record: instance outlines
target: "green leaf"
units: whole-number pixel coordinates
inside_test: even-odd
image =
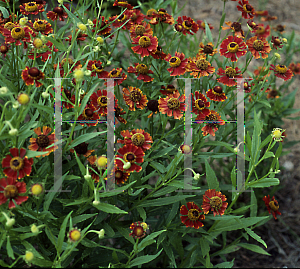
[[[174,146],[172,147],[168,147],[163,149],[159,149],[159,151],[153,156],[151,156],[152,159],[156,159],[163,156],[163,155],[167,155],[167,153],[168,153],[175,148]]]
[[[44,154],[48,152],[44,151],[46,152],[40,152],[28,150],[27,149],[26,154],[27,158],[29,159],[33,157],[39,156]]]
[[[179,202],[175,202],[174,204],[173,202],[172,209],[171,208],[170,212],[166,220],[166,226],[169,226],[171,222],[174,218],[178,212],[179,206]]]
[[[271,108],[271,107],[270,103],[266,100],[260,99],[262,100],[258,100],[257,102],[263,104],[263,105],[268,107]]]
[[[280,182],[278,178],[264,178],[258,181],[254,181],[247,183],[247,186],[253,188],[263,188],[272,186],[277,185],[279,185]]]
[[[202,255],[203,258],[209,253],[210,249],[209,242],[203,237],[201,237],[199,242],[200,244]]]
[[[206,177],[209,189],[216,189],[216,191],[219,191],[219,183],[213,170],[210,166],[208,162],[207,161],[206,159],[205,161]]]
[[[226,262],[220,263],[214,266],[214,268],[232,268],[234,264],[234,259],[230,262]]]
[[[33,264],[39,266],[43,268],[51,268],[53,264],[51,261],[47,260],[46,261],[43,257],[42,259],[37,257],[33,257],[35,258],[30,262]]]
[[[75,217],[72,219],[73,225],[75,225],[80,222],[84,221],[98,214],[99,213],[95,213],[93,214],[87,214],[79,215]]]
[[[106,133],[108,131],[103,131],[101,132],[96,132],[88,133],[81,135],[72,141],[73,142],[69,145],[68,149],[69,151],[72,147],[73,148],[78,145],[84,142],[86,142],[99,135]]]
[[[107,203],[100,203],[100,204],[95,206],[98,210],[103,211],[107,213],[124,214],[128,214],[127,212],[122,210],[115,206]]]
[[[211,232],[215,232],[230,231],[234,230],[241,229],[251,226],[267,218],[270,218],[267,216],[265,217],[253,217],[240,219],[226,220],[219,221],[215,226]]]
[[[262,160],[272,157],[275,157],[274,153],[270,151],[269,151],[265,153],[261,159]]]
[[[64,239],[66,235],[66,229],[68,221],[73,211],[71,211],[65,218],[60,228],[60,231],[58,236],[57,249],[58,253],[61,253],[62,247],[64,240]],[[72,228],[71,226],[70,229]]]
[[[252,136],[251,153],[251,158],[253,162],[253,164],[256,164],[260,154],[260,150],[259,149],[261,141],[260,137],[262,128],[259,118],[259,117],[256,113],[255,108],[254,110],[254,131]]]
[[[272,138],[272,137],[271,133],[261,144],[259,148],[260,151],[264,146],[268,144]]]
[[[246,205],[248,206],[244,206],[235,210],[231,211],[232,215],[233,213],[234,215],[243,213],[253,206],[254,205]]]
[[[5,261],[0,260],[0,265],[4,267],[9,267],[11,266],[5,263],[3,262]]]
[[[232,246],[227,246],[221,250],[217,252],[218,255],[222,255],[234,252],[239,250],[242,247],[235,245],[230,245]]]
[[[14,254],[14,252],[11,246],[10,240],[10,236],[7,236],[6,240],[7,238],[7,242],[6,247],[8,257],[13,258],[11,259],[15,259]]]
[[[31,106],[40,110],[40,113],[40,114],[43,114],[45,112],[46,112],[51,115],[53,115],[54,111],[54,109],[50,107],[36,104],[37,103],[31,103]],[[41,112],[44,112],[42,113]]]
[[[155,238],[167,230],[160,230],[162,231],[154,232],[152,233],[142,240],[143,241],[138,244],[138,251],[142,251],[145,247],[153,243],[156,243],[154,239]]]
[[[177,266],[174,255],[172,248],[167,241],[166,242],[165,240],[161,242],[163,248],[169,258],[170,259],[172,264],[171,264],[173,268],[177,268]]]
[[[147,263],[148,263],[153,260],[159,256],[163,249],[161,249],[157,254],[153,255],[147,255],[138,257],[130,262],[129,265],[129,267],[132,267]]]
[[[143,207],[137,207],[137,210],[140,215],[140,216],[142,219],[144,223],[146,220],[146,213]]]
[[[83,177],[84,176],[86,175],[86,169],[84,165],[82,163],[80,159],[77,155],[76,151],[74,151],[74,154],[80,170]]]
[[[206,20],[204,20],[205,24],[205,33],[208,40],[208,41],[213,43],[213,40],[211,31],[208,24],[207,24]]]
[[[246,232],[253,238],[259,242],[263,245],[264,245],[265,248],[267,248],[267,246],[264,240],[253,231],[251,229],[247,228],[245,228]]]
[[[0,10],[2,13],[4,18],[8,18],[9,17],[9,13],[6,8],[5,8],[1,6],[0,5]]]
[[[160,173],[164,173],[166,172],[166,168],[161,164],[154,161],[151,161],[150,163],[150,167],[151,166],[157,171],[162,172]]]
[[[270,254],[260,247],[256,245],[252,244],[244,243],[241,243],[237,244],[237,245],[252,251],[258,253],[265,255],[267,255],[271,256]]]
[[[138,206],[146,207],[155,206],[159,206],[171,204],[175,203],[175,202],[183,200],[188,198],[195,197],[195,195],[176,195],[178,196],[173,196],[169,197],[159,198],[152,200],[145,201],[143,202],[139,205]]]
[[[250,217],[256,217],[257,215],[257,200],[255,194],[255,193],[252,189],[251,187],[251,200],[250,204],[252,205],[250,209]]]

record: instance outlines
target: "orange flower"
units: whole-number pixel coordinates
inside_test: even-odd
[[[97,75],[99,79],[100,78],[107,78],[108,76],[108,72],[106,71],[104,71],[104,69],[102,65],[102,62],[98,60],[89,60],[87,67],[87,71],[88,70],[92,71],[91,76],[93,77]]]
[[[168,96],[165,98],[160,98],[158,102],[159,104],[159,111],[163,114],[167,114],[168,117],[171,117],[173,112],[173,115],[175,119],[179,119],[182,118],[184,110],[185,105],[184,103],[185,99],[185,95],[180,96],[180,94],[181,93],[177,92],[173,94]]]
[[[295,64],[297,63],[292,63],[289,65],[289,69],[291,69],[294,74],[300,75],[300,63]]]
[[[264,24],[261,23],[256,25],[257,28],[251,32],[256,34],[254,35],[256,36],[260,39],[264,38],[266,39],[270,34],[270,27],[268,24],[265,28]]]
[[[221,119],[220,115],[215,111],[211,110],[209,115],[205,116],[202,114],[198,115],[196,119],[196,121],[198,121],[208,122],[201,130],[203,131],[203,136],[205,136],[209,134],[213,136],[215,136],[215,133],[218,129],[217,125],[224,125],[225,123],[225,121]]]
[[[43,126],[43,132],[41,132],[41,128],[39,127],[35,128],[34,131],[38,137],[36,138],[30,138],[31,145],[28,146],[29,150],[37,151],[42,152],[46,152],[46,154],[36,156],[37,158],[43,156],[41,157],[47,156],[52,152],[58,148],[59,147],[54,145],[54,142],[57,142],[57,139],[55,139],[55,133],[49,134],[51,132],[51,128],[46,126]]]
[[[257,39],[257,36],[253,36],[255,37],[252,37],[248,40],[246,42],[247,45],[250,52],[251,52],[255,59],[261,58],[259,53],[261,53],[261,57],[264,59],[267,58],[271,50],[271,48],[266,39],[262,38],[263,39]]]
[[[217,49],[214,49],[214,47],[213,43],[209,42],[209,43],[205,45],[201,42],[199,45],[200,48],[197,54],[197,56],[201,55],[203,54],[212,56],[217,53]]]
[[[227,209],[228,203],[224,201],[228,200],[227,199],[225,195],[222,195],[222,193],[214,189],[210,189],[204,192],[206,193],[203,196],[203,202],[202,207],[203,211],[205,214],[209,213],[209,209],[210,210],[213,212],[214,216],[218,215],[222,216],[224,214],[226,207]]]
[[[182,16],[178,17],[177,22],[178,22],[177,25],[180,25],[182,30],[182,34],[187,35],[185,34],[195,35],[193,34],[198,32],[199,26],[194,21],[192,18],[185,16],[181,17]]]
[[[206,56],[202,55],[200,55],[195,58],[192,59],[190,58],[188,63],[186,67],[187,72],[191,72],[191,75],[195,77],[193,78],[199,78],[205,76],[209,76],[209,75],[214,73],[215,72],[215,68],[211,66],[211,64],[206,60]]]
[[[244,32],[241,27],[241,23],[237,22],[233,22],[229,21],[224,23],[229,26],[227,27],[223,27],[222,25],[222,30],[226,30],[230,29],[234,31],[235,32],[235,36],[240,38],[244,38],[245,36],[244,37]]]
[[[134,111],[135,111],[135,106],[134,106],[136,103],[136,107],[142,109],[142,111],[145,107],[148,101],[146,95],[145,96],[139,88],[129,86],[129,91],[127,88],[123,88],[123,96],[124,100],[129,107],[129,110]]]

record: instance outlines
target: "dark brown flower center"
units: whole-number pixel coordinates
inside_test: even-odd
[[[24,38],[25,37],[25,33],[23,29],[20,27],[16,27],[12,29],[11,33],[11,37],[16,40],[19,40]]]
[[[159,111],[158,106],[158,101],[156,100],[149,100],[147,104],[147,108],[153,112],[157,112]]]
[[[131,152],[124,154],[124,160],[127,162],[134,163],[136,159],[136,156]]]
[[[55,7],[53,10],[53,12],[57,13],[58,15],[62,15],[63,13],[63,9],[60,7]]]
[[[209,54],[213,53],[213,47],[210,45],[205,45],[203,49],[203,50],[205,54]]]
[[[89,109],[85,109],[85,115],[89,118],[93,116],[93,112],[92,109],[88,108]]]
[[[136,71],[141,74],[147,74],[149,70],[149,68],[144,64],[138,64],[136,67]]]
[[[252,11],[253,7],[252,6],[248,4],[244,4],[243,7],[244,11],[248,13],[250,13]]]
[[[280,32],[283,32],[284,30],[284,26],[280,25],[277,25],[276,30]]]
[[[169,108],[173,110],[178,109],[180,107],[180,103],[178,99],[171,97],[173,98],[170,98],[167,102],[168,109]]]
[[[64,92],[67,98],[70,99],[71,97],[71,91],[66,89],[64,89]]]
[[[199,219],[200,215],[199,211],[196,209],[190,209],[188,213],[188,217],[191,221],[195,221]]]
[[[222,87],[218,86],[215,86],[213,89],[214,92],[221,94],[222,92]]]
[[[205,121],[209,121],[213,122],[218,120],[218,117],[217,116],[213,114],[210,114],[205,117]]]
[[[86,148],[88,148],[88,144],[84,142],[80,144],[74,147],[74,148],[76,152],[76,153],[80,154],[84,154],[83,155],[87,153],[88,149]]]
[[[0,48],[0,52],[4,54],[7,53],[8,49],[8,46],[4,45],[1,45]]]
[[[42,134],[38,136],[36,140],[36,144],[37,143],[39,147],[44,148],[46,148],[49,144],[49,138],[45,135]]]
[[[144,48],[149,46],[151,45],[151,41],[149,37],[147,36],[142,36],[144,37],[140,37],[139,41],[139,45]]]
[[[138,226],[134,228],[133,233],[135,236],[140,237],[144,234],[144,230],[142,226]]]
[[[123,172],[121,170],[117,170],[115,173],[115,178],[117,179],[121,179],[123,176]]]
[[[190,30],[192,27],[192,23],[191,22],[186,20],[186,21],[183,22],[183,27],[188,30]]]
[[[28,73],[31,77],[36,78],[40,75],[40,71],[37,69],[39,68],[33,67],[29,69],[28,72]]]
[[[238,51],[239,47],[239,45],[235,42],[230,42],[227,47],[228,51],[234,53]]]
[[[199,99],[198,98],[195,102],[195,107],[199,110],[201,110],[205,108],[205,102],[203,100]]]
[[[237,32],[241,31],[241,24],[238,22],[233,22],[231,26],[231,28],[233,28],[235,32]]]
[[[13,199],[17,197],[18,195],[18,190],[16,186],[14,185],[7,185],[4,190],[3,195],[4,193],[5,198],[9,199]]]
[[[130,94],[130,98],[133,102],[137,102],[141,100],[142,96],[140,92],[136,90],[132,91]]]
[[[272,211],[277,211],[279,209],[279,205],[277,201],[271,201],[270,200],[269,205]]]
[[[107,107],[107,97],[105,96],[101,96],[97,98],[97,102],[99,106],[103,107]]]

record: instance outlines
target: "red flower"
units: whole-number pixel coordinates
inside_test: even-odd
[[[225,70],[224,70],[220,67],[218,70],[218,75],[223,77],[218,78],[217,81],[223,84],[231,87],[232,86],[236,86],[237,84],[235,80],[235,78],[242,78],[241,74],[240,76],[240,69],[239,71],[238,67],[234,68],[228,66],[227,65]]]
[[[119,85],[127,79],[127,75],[124,73],[122,73],[122,68],[115,68],[109,72],[108,73],[107,78],[116,78],[116,80],[114,80],[114,86]],[[104,85],[107,86],[107,82],[105,82]]]
[[[282,40],[277,37],[272,36],[271,44],[272,43],[273,45],[273,49],[274,47],[277,51],[277,48],[281,48],[283,47],[282,42]]]
[[[118,140],[117,143],[127,144],[126,145],[132,144],[138,147],[141,147],[144,152],[147,150],[151,149],[151,145],[147,143],[153,143],[152,137],[151,137],[149,133],[146,132],[142,129],[133,129],[132,131],[126,130],[121,131],[121,134],[124,138],[124,140]]]
[[[184,53],[181,53],[175,52],[175,56],[171,56],[170,54],[164,59],[167,61],[168,61],[171,67],[167,69],[170,73],[171,76],[177,76],[183,75],[186,71],[186,66],[188,62],[188,59],[184,59],[185,56]]]
[[[133,6],[126,1],[121,0],[123,1],[114,0],[116,1],[114,2],[113,6],[117,6],[122,7],[129,9],[133,9]]]
[[[18,194],[26,193],[26,184],[27,183],[23,182],[16,181],[16,179],[10,178],[2,178],[0,181],[0,205],[4,204],[8,199],[9,201],[9,209],[14,208],[15,208],[15,204],[14,204],[13,200],[15,201],[17,205],[19,205],[24,202],[28,199],[28,196],[21,196]]]
[[[227,209],[228,203],[224,201],[228,200],[227,199],[225,195],[222,195],[222,193],[214,189],[210,189],[204,192],[206,193],[203,196],[203,202],[202,207],[203,211],[205,214],[209,213],[209,209],[210,210],[213,212],[214,216],[218,215],[222,216],[224,214],[226,207]]]
[[[126,10],[120,15],[116,15],[109,18],[110,21],[112,21],[112,25],[117,28],[121,27],[123,25],[122,29],[125,30],[129,30],[131,28],[132,24],[132,22],[130,21],[127,20],[129,20],[132,15],[132,12],[130,10]],[[126,21],[128,21],[127,24],[126,22]],[[125,23],[126,23],[125,26],[124,24]]]
[[[249,4],[248,0],[242,0],[238,2],[240,4],[237,7],[238,10],[242,12],[242,17],[246,19],[252,19],[254,16],[255,11],[253,7]]]
[[[247,45],[250,52],[251,52],[255,59],[261,58],[259,53],[261,53],[261,57],[264,59],[267,58],[271,50],[271,48],[266,40],[267,39],[261,38],[263,39],[258,39],[257,36],[253,36],[255,37],[252,37],[248,40],[246,42]]]
[[[30,175],[33,163],[33,158],[27,159],[29,158],[25,157],[26,151],[24,148],[20,148],[20,153],[18,148],[11,148],[9,150],[12,156],[8,155],[3,159],[2,163],[2,167],[5,168],[3,171],[6,176],[11,178],[14,179],[20,179],[24,177],[25,177],[25,173],[28,177]]]
[[[135,239],[138,238],[138,239],[143,238],[146,234],[146,232],[144,228],[141,224],[139,220],[138,222],[133,223],[130,225],[130,229],[133,231],[128,235],[134,237]]]
[[[23,43],[20,41],[23,41],[24,47],[26,50],[27,46],[26,42],[30,42],[31,39],[30,34],[34,35],[33,31],[28,27],[26,26],[24,27],[16,26],[11,29],[11,30],[4,28],[3,27],[2,33],[5,38],[5,43],[15,43],[15,45],[20,45]]]
[[[161,46],[159,45],[158,45],[156,50],[155,51],[151,51],[150,54],[153,58],[158,59],[163,59],[161,60],[165,59],[166,55],[167,56],[163,51]]]
[[[264,200],[266,206],[269,213],[269,214],[273,213],[272,214],[275,220],[277,219],[276,215],[281,215],[281,212],[278,211],[279,207],[278,201],[276,200],[275,199],[273,195],[271,202],[270,199],[270,195],[267,196],[269,197],[265,196],[263,199],[263,202]]]
[[[196,100],[194,100],[194,96],[192,92],[192,112],[193,112],[197,115],[202,115],[205,117],[210,114],[210,110],[208,109],[210,106],[210,102],[207,102],[207,100],[205,96],[198,91],[197,92],[196,90],[195,95]]]
[[[144,162],[143,156],[146,154],[141,150],[143,149],[132,144],[128,144],[130,145],[125,145],[117,151],[120,155],[115,156],[122,159],[126,162],[130,162],[131,163],[131,167],[125,171],[130,172],[134,172],[132,171],[140,172],[142,169],[143,168],[135,163],[140,163]],[[116,163],[119,167],[123,167],[123,163],[121,160],[117,159],[116,158]]]
[[[35,22],[33,23],[30,21],[28,22],[32,29],[36,32],[40,32],[44,34],[44,35],[48,35],[48,34],[53,32],[52,26],[51,25],[48,21],[39,19],[35,19]]]
[[[47,156],[52,152],[58,148],[57,146],[54,146],[54,142],[58,141],[55,139],[55,135],[53,132],[50,136],[49,133],[51,132],[51,128],[46,126],[43,126],[43,131],[41,134],[41,128],[39,127],[35,128],[34,131],[38,136],[37,138],[30,138],[31,145],[28,146],[29,151],[30,150],[42,152],[46,152],[46,154],[36,156],[37,158],[43,156],[41,157]]]
[[[205,76],[209,76],[209,75],[214,73],[215,72],[215,68],[211,66],[211,64],[206,60],[206,56],[202,55],[198,55],[197,57],[192,59],[190,57],[186,67],[186,71],[191,72],[191,75],[195,77],[193,78],[199,78]]]
[[[44,5],[42,4],[36,4],[36,2],[31,2],[27,3],[23,4],[25,5],[20,5],[19,8],[20,8],[20,12],[24,15],[36,15],[44,11]]]
[[[104,71],[104,69],[102,65],[102,62],[98,60],[89,60],[87,67],[87,70],[93,71],[92,72],[91,76],[93,77],[97,75],[99,79],[100,78],[107,78],[109,73],[106,71]]]
[[[157,49],[158,43],[157,37],[145,34],[144,36],[139,36],[135,38],[133,38],[133,45],[138,45],[134,47],[131,47],[134,52],[141,55],[142,59],[145,56],[149,56],[150,54],[150,52],[154,52]]]
[[[244,38],[245,37],[244,35],[244,31],[242,30],[241,23],[237,22],[233,22],[229,21],[224,23],[229,26],[227,27],[223,27],[222,25],[222,30],[228,30],[230,29],[234,31],[235,32],[235,36],[240,38]]]
[[[144,21],[145,15],[138,9],[132,9],[134,10],[129,10],[131,14],[130,19],[131,24],[133,25],[137,25],[142,24],[143,19]]]
[[[272,63],[271,65],[270,70],[274,70],[275,72],[275,76],[276,76],[285,80],[286,81],[292,78],[293,74],[292,70],[287,68],[285,65],[276,65],[276,68]]]
[[[186,225],[186,227],[189,227],[197,229],[204,226],[204,224],[199,220],[203,220],[206,218],[205,217],[202,213],[201,215],[202,210],[193,202],[189,202],[187,203],[187,207],[184,205],[183,204],[180,208],[180,214],[184,216],[180,216],[182,223]]]
[[[111,31],[111,27],[109,25],[109,21],[104,18],[106,17],[102,16],[101,16],[99,20],[95,19],[93,21],[93,27],[92,32],[94,33],[97,29],[97,35],[105,35],[103,36],[109,35]],[[99,22],[101,22],[100,27],[99,24],[98,26]]]
[[[128,122],[123,118],[120,116],[126,114],[126,112],[120,107],[119,106],[117,102],[118,102],[118,99],[115,98],[114,113],[115,111],[115,118],[119,120],[118,121],[124,124],[125,124]],[[118,122],[115,122],[115,124],[118,124]]]
[[[220,46],[220,53],[221,55],[227,57],[225,58],[230,58],[232,62],[236,62],[238,58],[246,54],[246,45],[242,38],[239,38],[235,36],[228,36],[228,38],[224,39]]]
[[[161,8],[157,11],[159,12],[152,13],[151,17],[152,17],[149,23],[155,25],[159,23],[159,22],[164,23],[166,23],[170,25],[174,24],[174,18],[170,15],[169,15],[165,9]],[[145,17],[148,19],[149,19],[149,17]],[[148,12],[147,13],[148,15]]]
[[[72,152],[73,154],[75,149],[77,156],[80,156],[81,154],[86,157],[89,157],[94,150],[88,150],[88,143],[82,142],[84,143],[79,144],[73,148],[71,149],[70,150],[71,154]]]
[[[187,34],[193,35],[198,31],[199,27],[194,21],[194,20],[189,17],[185,16],[182,17],[182,19],[180,15],[177,20],[178,24],[176,25],[180,25],[182,28],[182,34],[186,35]]]
[[[75,36],[77,36],[76,39],[78,45],[79,45],[81,40],[82,41],[86,40],[86,38],[88,35],[83,33],[77,29],[76,28],[75,33],[76,31]],[[69,37],[65,39],[65,40],[69,42],[70,45],[72,41],[72,34],[67,36]],[[78,30],[79,32],[77,35]]]
[[[92,169],[89,169],[89,172],[95,183],[98,183],[100,179],[99,175],[103,176],[104,173],[106,169],[100,169],[100,172],[99,170],[95,162],[96,162],[97,158],[97,156],[91,156],[87,158],[87,159],[90,164]],[[107,177],[105,177],[104,180],[107,180]]]
[[[173,115],[175,119],[179,119],[182,118],[184,110],[185,105],[184,103],[185,99],[185,95],[180,96],[180,93],[178,92],[173,93],[175,94],[170,95],[165,98],[160,98],[158,102],[159,104],[158,109],[159,107],[159,111],[163,114],[167,114],[168,117],[171,117],[173,112]]]
[[[22,72],[22,78],[27,86],[29,85],[33,85],[35,81],[35,86],[38,87],[42,86],[43,84],[37,80],[44,79],[45,76],[43,72],[38,69],[39,68],[33,67],[29,68],[27,65],[26,67]]]
[[[200,29],[204,31],[204,34],[206,30],[205,29],[205,22],[201,20],[197,20],[197,22],[196,22],[199,28]],[[210,29],[214,29],[214,28],[211,24],[207,23],[209,28]]]
[[[45,52],[36,53],[36,58],[41,58],[42,61],[45,62],[49,59],[51,58],[51,53],[53,49],[54,52],[58,52],[58,49],[56,49],[52,42],[48,41],[43,47],[39,49],[39,51],[43,51],[44,50]],[[34,50],[31,50],[28,54],[28,58],[33,60],[34,58]]]
[[[107,95],[107,90],[98,90],[96,94],[95,92],[90,96],[91,103],[97,110],[99,109],[98,113],[102,116],[106,116],[107,114],[107,104],[108,100]]]
[[[127,72],[130,73],[134,73],[138,76],[137,79],[139,80],[143,80],[145,82],[149,82],[153,81],[154,78],[152,78],[146,74],[153,74],[153,71],[149,70],[149,66],[148,68],[145,64],[134,63],[135,67],[129,66]]]
[[[80,124],[80,125],[84,126],[85,123],[88,126],[96,126],[100,118],[98,114],[97,112],[96,114],[96,109],[91,105],[86,105],[86,106],[83,111],[81,115],[79,116],[77,120]]]
[[[210,89],[206,92],[207,98],[208,96],[211,100],[219,102],[222,102],[227,99],[227,97],[223,91],[222,87],[218,86],[216,86],[212,89]]]
[[[253,31],[251,32],[256,34],[254,35],[256,36],[260,39],[264,38],[265,40],[270,34],[270,27],[268,24],[265,28],[264,24],[257,24],[257,28]]]
[[[215,133],[218,129],[217,125],[224,125],[225,123],[225,121],[221,119],[220,115],[215,111],[211,110],[209,115],[205,116],[202,114],[198,115],[196,119],[196,121],[200,121],[209,122],[201,129],[203,132],[203,136],[205,136],[209,134],[213,136],[215,136]]]
[[[134,111],[135,111],[135,103],[137,108],[144,109],[148,101],[146,95],[145,96],[139,88],[129,86],[129,91],[127,88],[123,88],[123,96],[124,100],[129,107],[129,110]]]
[[[163,86],[160,87],[164,90],[160,90],[160,93],[167,96],[174,94],[175,92],[179,92],[178,91],[173,85],[167,85],[167,87]]]
[[[143,36],[144,34],[151,35],[153,34],[153,31],[149,24],[148,24],[145,22],[141,23],[143,24],[135,24],[131,26],[130,31],[130,35],[132,39],[138,36]]]
[[[300,63],[295,64],[297,63],[292,63],[289,65],[289,69],[291,69],[294,74],[300,75]]]
[[[60,7],[56,7],[51,11],[47,12],[47,18],[48,18],[53,21],[59,19],[60,21],[64,21],[65,18],[68,18],[68,14],[64,11],[64,8]],[[69,8],[69,4],[65,4],[63,5],[67,8]]]

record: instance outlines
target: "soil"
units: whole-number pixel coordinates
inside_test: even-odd
[[[230,261],[235,258],[234,267],[257,268],[263,267],[274,268],[295,268],[300,267],[300,217],[298,213],[300,206],[300,200],[299,196],[300,186],[300,169],[299,165],[300,153],[300,142],[289,149],[289,153],[279,158],[281,172],[277,175],[281,182],[281,189],[276,192],[275,196],[280,205],[280,211],[282,215],[278,217],[277,222],[273,219],[264,225],[255,229],[255,231],[266,243],[268,247],[266,250],[272,256],[262,255],[258,254],[245,249],[241,249],[228,255],[226,260]],[[271,22],[273,26],[281,24],[286,26],[284,35],[289,36],[293,30],[299,38],[300,30],[298,19],[300,8],[300,1],[294,0],[286,0],[282,1],[278,0],[267,1],[249,0],[249,2],[256,10],[268,10],[271,16],[278,16],[277,20]],[[219,0],[210,1],[204,0],[191,0],[184,2],[178,0],[179,8],[186,4],[180,15],[188,16],[195,20],[205,20],[215,28],[212,31],[213,36],[218,36],[219,23],[222,15],[223,1]],[[300,135],[297,127],[300,125],[300,120],[284,119],[284,125],[274,127],[280,127],[286,130],[288,141],[300,141]],[[225,8],[226,16],[225,21],[229,21],[234,22],[239,18],[240,14],[236,7],[239,2],[228,1]],[[294,91],[299,86],[299,75],[289,87],[288,92]],[[300,108],[300,90],[296,95],[294,106],[295,109]],[[293,59],[294,62],[300,62],[300,57],[298,53]],[[288,117],[300,117],[300,112],[299,112]],[[214,265],[223,261],[221,260],[213,260]],[[259,244],[254,240],[249,240],[248,243]],[[248,30],[244,23],[243,30]],[[259,19],[255,18],[255,22],[259,23]],[[261,4],[265,1],[265,5]],[[283,59],[285,55],[281,55]]]

